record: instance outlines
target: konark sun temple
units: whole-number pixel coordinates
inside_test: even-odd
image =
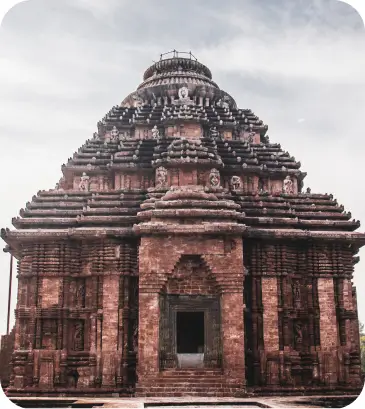
[[[1,236],[7,245],[5,249],[18,260],[18,287],[15,328],[2,347],[9,355],[9,380],[5,390],[9,396],[233,396],[301,391],[324,394],[331,391],[360,392],[362,385],[356,292],[352,280],[357,251],[365,242],[365,234],[356,232],[360,224],[328,193],[313,193],[302,185],[305,176],[300,163],[277,143],[270,142],[265,124],[249,109],[239,109],[234,99],[213,81],[211,71],[191,54],[176,53],[164,55],[144,72],[142,83],[118,105],[114,106],[97,125],[97,131],[62,167],[63,176],[53,189],[39,191],[12,222],[14,229],[1,229]]]

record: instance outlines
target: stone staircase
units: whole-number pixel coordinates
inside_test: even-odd
[[[179,397],[183,396],[222,397],[239,397],[244,395],[245,391],[243,385],[231,383],[227,380],[225,375],[218,369],[207,370],[189,369],[173,369],[160,372],[157,376],[138,383],[136,389],[136,397]]]

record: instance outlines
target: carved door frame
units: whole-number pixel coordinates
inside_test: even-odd
[[[176,320],[177,312],[204,312],[204,367],[208,368],[221,366],[221,338],[220,299],[218,296],[196,295],[180,295],[162,294],[160,297],[160,334],[159,338],[160,360],[160,369],[177,368],[177,349],[176,326]]]

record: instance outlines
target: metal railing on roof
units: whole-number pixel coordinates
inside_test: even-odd
[[[190,52],[192,51],[186,52],[184,52],[178,51],[174,49],[174,50],[161,54],[160,55],[160,61],[166,59],[182,57],[185,58],[193,59],[196,61],[198,61],[196,57]],[[187,56],[189,57],[186,57]]]

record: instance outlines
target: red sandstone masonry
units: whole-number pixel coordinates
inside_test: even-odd
[[[249,109],[237,109],[234,100],[213,84],[209,69],[192,58],[182,58],[175,53],[172,58],[163,59],[149,68],[138,90],[112,109],[98,125],[98,131],[62,167],[63,176],[54,189],[38,192],[12,222],[16,230],[2,229],[1,234],[12,254],[19,259],[19,284],[13,347],[6,349],[2,362],[12,362],[8,394],[45,395],[49,393],[65,395],[131,394],[137,384],[137,394],[156,396],[198,395],[229,396],[244,393],[246,380],[251,391],[277,393],[302,390],[320,392],[328,388],[354,392],[361,388],[360,355],[356,295],[351,282],[357,251],[365,242],[365,235],[354,231],[361,225],[329,195],[300,191],[305,175],[300,169],[301,164],[266,136],[267,126]],[[204,367],[203,371],[177,370],[175,345],[175,314],[178,308],[201,308],[207,318]]]
[[[268,352],[277,352],[279,348],[278,323],[278,315],[277,288],[277,277],[262,277],[262,296],[264,312],[263,316],[264,320],[264,340],[265,350]]]
[[[144,374],[142,386],[153,379],[159,371],[158,354],[159,343],[158,320],[159,314],[158,295],[150,292],[158,292],[164,283],[168,283],[166,289],[176,293],[177,288],[183,294],[187,293],[194,294],[198,289],[200,294],[210,294],[215,283],[210,280],[201,280],[198,275],[187,281],[182,280],[177,284],[177,279],[183,275],[179,270],[179,262],[181,255],[201,255],[208,269],[208,273],[213,275],[223,293],[221,299],[221,316],[223,351],[223,369],[227,380],[244,385],[244,353],[243,304],[243,277],[242,244],[241,239],[235,239],[227,251],[224,239],[188,238],[176,236],[168,239],[164,237],[142,237],[140,249],[140,261],[139,350],[138,375]],[[148,393],[149,388],[145,386],[142,393]],[[231,269],[226,269],[228,262]],[[162,246],[165,252],[160,252]],[[163,256],[169,254],[168,258]]]
[[[338,338],[336,318],[336,314],[334,306],[334,296],[333,279],[329,278],[318,278],[318,293],[320,301],[320,313],[321,311],[320,320],[321,342],[321,347],[322,351],[330,351],[335,349],[338,345]]]

